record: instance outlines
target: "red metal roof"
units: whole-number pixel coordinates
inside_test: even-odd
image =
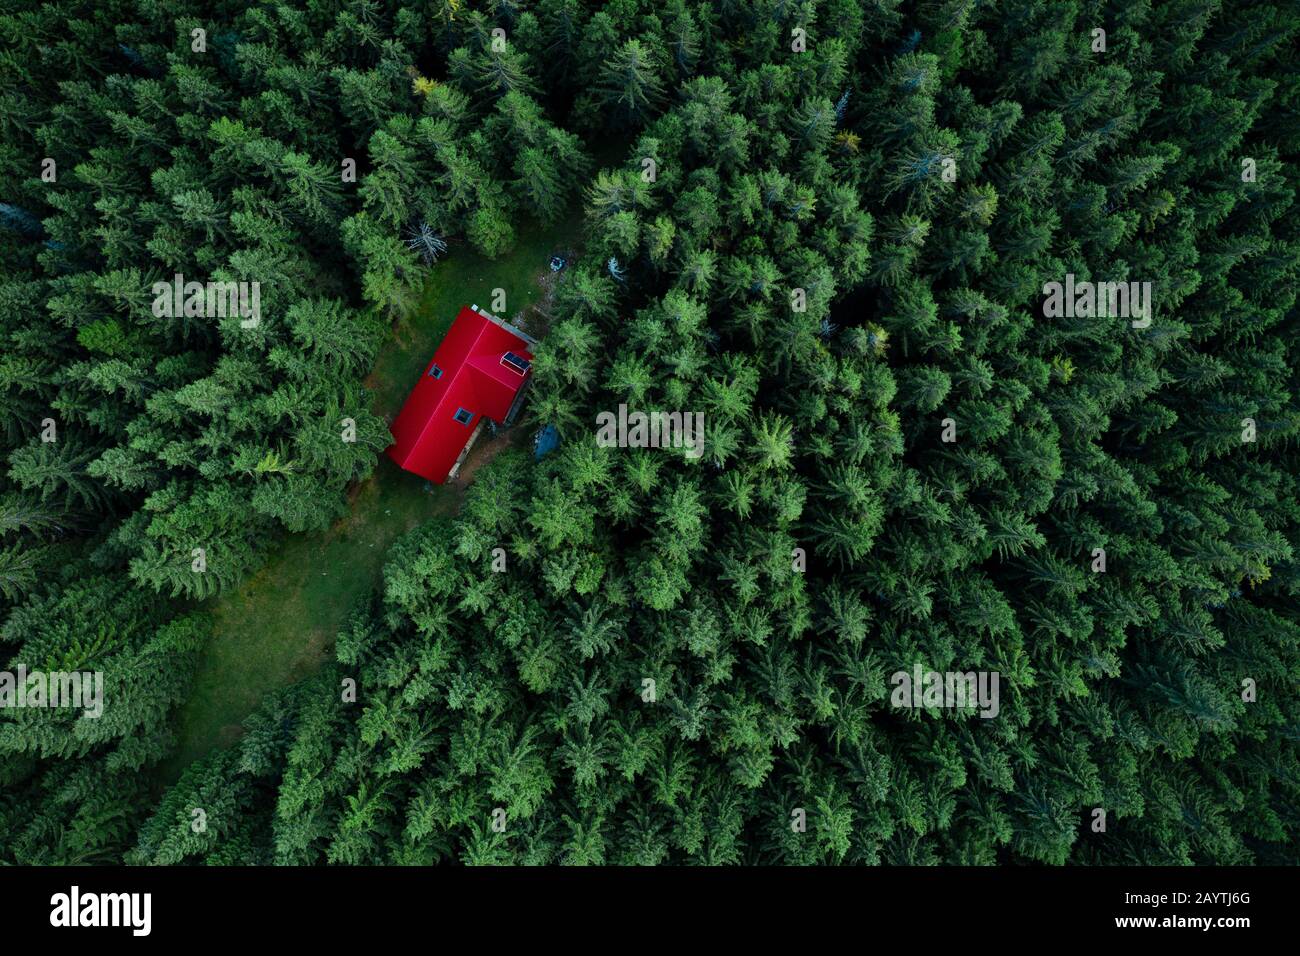
[[[402,468],[438,483],[444,482],[483,415],[502,423],[532,369],[521,375],[501,361],[506,352],[512,352],[531,362],[532,356],[528,341],[486,314],[464,305],[411,394],[389,428],[395,440],[386,453]],[[462,424],[453,417],[462,408],[474,414],[468,424]],[[435,365],[443,371],[438,379],[429,374]]]

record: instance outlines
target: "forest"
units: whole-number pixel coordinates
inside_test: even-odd
[[[1276,0],[0,0],[0,863],[23,865],[1264,865],[1300,862],[1300,7]],[[581,240],[536,303],[503,312],[538,337],[523,415],[447,508],[430,510],[389,545],[331,635],[322,665],[263,694],[234,738],[177,764],[179,715],[211,650],[218,607],[293,542],[346,523],[393,440],[375,389],[409,392],[416,381],[382,381],[380,355],[402,330],[451,319],[425,313],[425,287],[576,220]],[[19,671],[102,675],[102,711],[17,704]],[[702,421],[700,443],[610,441],[599,427],[624,408]],[[189,308],[186,283],[256,291],[256,308]],[[532,448],[543,429],[559,438],[548,455]]]

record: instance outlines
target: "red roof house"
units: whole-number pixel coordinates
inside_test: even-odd
[[[517,413],[530,373],[534,338],[474,305],[462,307],[430,363],[390,427],[395,441],[386,452],[400,467],[440,484],[455,474],[486,419],[508,425]]]

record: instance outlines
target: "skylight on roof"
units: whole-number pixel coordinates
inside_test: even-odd
[[[530,362],[512,352],[506,352],[501,359],[501,363],[521,375],[525,374],[530,367]]]

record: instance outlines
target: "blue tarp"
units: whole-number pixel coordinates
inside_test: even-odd
[[[545,425],[537,434],[534,439],[534,453],[535,459],[539,460],[552,451],[560,445],[560,437],[557,429],[552,425]]]

